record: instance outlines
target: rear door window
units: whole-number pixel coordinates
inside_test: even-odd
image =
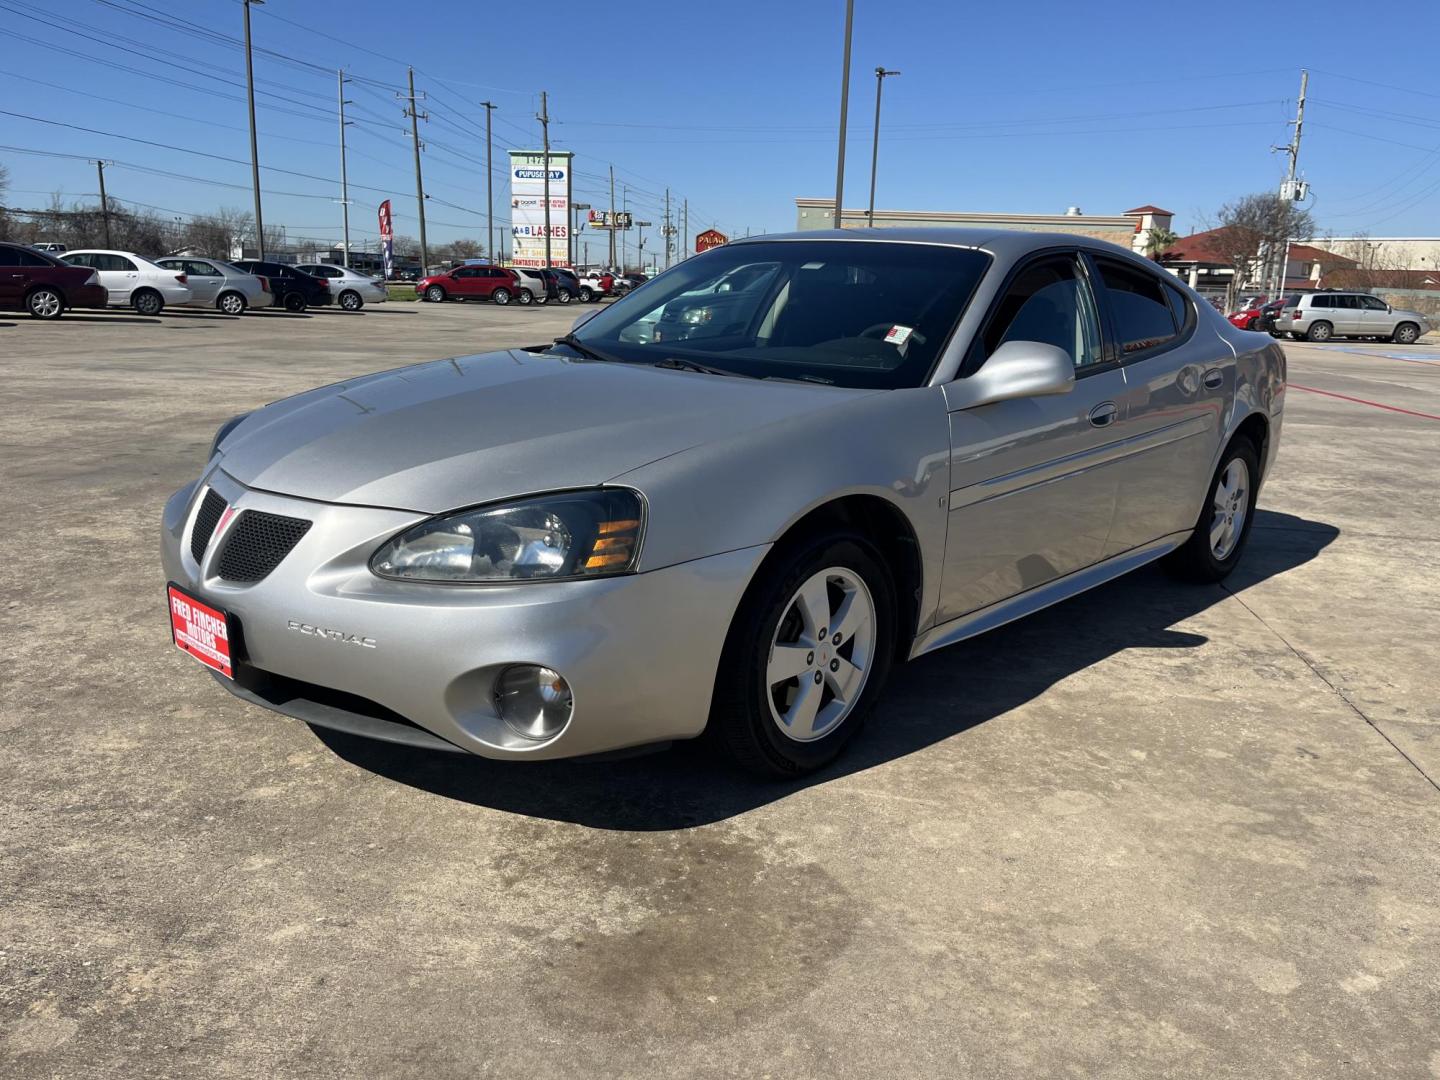
[[[1177,323],[1163,283],[1151,274],[1109,260],[1097,259],[1101,278],[1122,357],[1128,359],[1168,345],[1177,335]]]

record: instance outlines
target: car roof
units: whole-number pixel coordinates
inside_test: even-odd
[[[1082,248],[1108,254],[1120,253],[1135,258],[1134,252],[1118,244],[1074,233],[1040,232],[1000,229],[936,227],[856,228],[820,230],[753,236],[730,241],[728,246],[778,241],[838,240],[843,241],[904,243],[968,248],[987,251],[1003,258],[1017,258],[1030,252],[1057,246]]]

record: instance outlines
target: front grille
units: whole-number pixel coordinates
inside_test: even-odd
[[[215,529],[227,505],[223,497],[217,494],[214,489],[208,489],[197,513],[191,536],[191,552],[196,562],[200,562],[211,539]]]
[[[228,537],[221,551],[216,572],[223,579],[239,582],[254,582],[262,580],[281,562],[308,531],[313,523],[309,521],[248,509],[242,513],[229,531]]]

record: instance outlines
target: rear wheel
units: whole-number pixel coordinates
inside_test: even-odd
[[[708,733],[732,759],[751,770],[776,776],[791,776],[817,769],[834,759],[857,732],[882,689],[894,655],[896,606],[893,582],[871,546],[860,536],[833,534],[796,547],[767,566],[748,591],[734,619],[719,666]]]
[[[579,291],[579,298],[581,302],[588,303],[595,298],[592,290],[587,286],[582,286]]]
[[[1169,557],[1170,568],[1183,577],[1200,582],[1216,582],[1222,580],[1238,565],[1253,521],[1260,469],[1257,450],[1248,438],[1241,437],[1233,441],[1223,456],[1210,485],[1208,498],[1190,538]]]
[[[425,300],[436,303],[443,302],[446,298],[445,290],[440,286],[436,285],[432,285],[425,290]]]
[[[363,300],[361,296],[353,290],[347,290],[342,292],[339,299],[341,308],[346,311],[359,311],[363,306]]]
[[[30,316],[43,320],[54,320],[60,317],[64,309],[63,299],[57,290],[49,287],[41,286],[28,294],[25,301],[25,307]]]
[[[284,301],[284,306],[287,312],[294,313],[302,313],[308,308],[308,302],[303,294],[296,292],[291,292],[286,294]]]
[[[1420,336],[1420,330],[1416,324],[1407,322],[1397,326],[1392,335],[1392,341],[1398,344],[1413,344]]]
[[[132,305],[139,314],[146,316],[158,316],[164,308],[164,300],[161,294],[152,289],[143,289],[137,291],[132,297]]]
[[[510,291],[504,288],[497,288],[492,294],[491,300],[495,303],[503,306],[509,304],[512,298]]]
[[[217,299],[217,307],[222,313],[233,316],[240,316],[247,309],[247,301],[242,294],[235,292],[225,292]]]
[[[557,299],[559,303],[563,305],[571,302],[571,296],[567,289],[561,289],[557,291]]]
[[[1313,342],[1327,342],[1333,337],[1333,328],[1330,323],[1323,321],[1317,321],[1311,325],[1306,333],[1307,339]]]

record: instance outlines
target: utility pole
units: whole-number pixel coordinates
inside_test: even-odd
[[[345,131],[347,124],[345,117],[345,107],[348,102],[344,97],[344,87],[346,79],[341,68],[338,73],[339,77],[339,122],[340,154],[344,251],[343,256],[343,264],[347,269],[350,265],[350,238],[348,208],[349,207]]]
[[[902,74],[898,71],[893,71],[877,66],[875,70],[877,81],[875,117],[872,151],[872,168],[871,172],[869,206],[867,217],[867,225],[873,228],[873,222],[878,161],[878,148],[883,80],[887,77]]]
[[[246,70],[249,116],[249,127],[252,168],[252,179],[257,256],[260,261],[265,259],[265,250],[258,157],[255,111],[255,99],[251,37],[250,11],[252,3],[263,3],[265,0],[243,0],[244,18],[244,38],[246,58]]]
[[[97,166],[99,185],[99,192],[106,247],[109,248],[113,247],[111,236],[111,229],[104,175],[104,167],[108,162],[102,159],[91,162]]]
[[[674,230],[671,224],[670,195],[670,189],[666,186],[665,193],[665,212],[663,234],[664,238],[665,260],[666,269],[670,267],[672,239]]]
[[[854,0],[846,0],[846,15],[845,22],[838,144],[836,191],[833,218],[833,226],[837,229],[841,227],[845,161],[845,154],[852,37]]]
[[[1296,179],[1305,105],[1308,86],[1308,70],[1302,68],[1300,89],[1292,139],[1287,147],[1272,147],[1272,150],[1280,150],[1288,155],[1287,180],[1282,184],[1279,197],[1281,204],[1279,208],[1282,220],[1288,224],[1290,205],[1297,200]],[[1286,235],[1281,239],[1280,250],[1276,258],[1278,265],[1273,273],[1274,288],[1268,293],[1273,301],[1283,292],[1288,261],[1289,238],[1287,229]]]
[[[537,117],[542,125],[543,151],[543,186],[544,210],[545,266],[550,269],[552,265],[551,247],[552,237],[551,233],[550,194],[550,147],[548,135],[548,125],[549,121],[547,101],[547,92],[541,90],[541,110]]]
[[[490,102],[485,101],[480,103],[486,110],[486,155],[487,181],[486,185],[487,197],[487,253],[493,264],[499,265],[494,245],[493,210],[493,148],[491,114],[497,106]]]
[[[405,116],[410,117],[416,177],[416,186],[419,222],[419,239],[421,251],[421,273],[428,273],[429,264],[425,212],[425,198],[421,162],[421,143],[418,132],[418,124],[421,119],[428,119],[428,114],[420,114],[415,106],[417,98],[414,87],[413,68],[408,68],[409,95],[396,95],[406,100]]]
[[[683,203],[682,217],[683,225],[683,230],[681,252],[681,258],[687,260],[690,256],[691,243],[689,235],[688,218],[688,196]]]
[[[616,266],[616,231],[615,192],[614,169],[612,164],[609,169],[610,191],[610,204],[609,219],[610,225],[609,234],[609,267]]]

